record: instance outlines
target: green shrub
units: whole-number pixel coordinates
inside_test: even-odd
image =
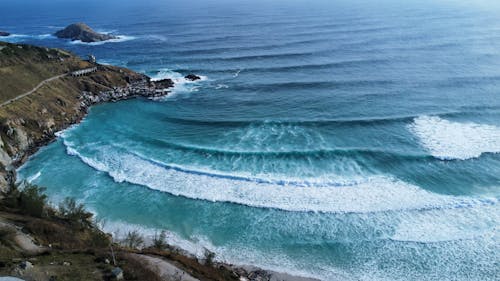
[[[215,253],[210,251],[207,249],[205,249],[205,259],[204,257],[205,263],[206,265],[211,266],[214,264],[215,257]]]
[[[153,240],[153,248],[160,250],[164,250],[166,249],[168,245],[166,242],[166,233],[163,229],[163,231],[161,231],[159,235],[156,232]]]
[[[123,245],[129,248],[134,249],[140,248],[144,243],[144,241],[142,237],[138,232],[139,231],[133,230],[135,231],[128,232],[126,236],[122,241],[122,245]]]
[[[23,212],[32,216],[39,217],[43,217],[46,213],[45,211],[47,203],[47,195],[44,194],[45,188],[34,185],[26,182],[23,184],[24,188],[20,192],[18,199],[18,206],[21,210]]]
[[[110,236],[105,233],[98,230],[95,230],[90,233],[90,241],[91,245],[95,248],[108,248],[111,242],[111,236]]]
[[[6,227],[4,228],[0,228],[0,245],[8,246],[9,247],[13,245],[14,237],[16,233],[15,232],[13,229]]]
[[[90,227],[92,223],[91,220],[93,214],[86,211],[83,204],[77,204],[75,199],[67,197],[64,201],[59,204],[59,214],[62,218],[66,219],[76,226],[82,227]]]

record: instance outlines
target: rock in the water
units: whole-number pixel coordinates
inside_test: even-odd
[[[200,80],[202,78],[194,74],[189,74],[185,76],[185,79],[192,81]]]
[[[166,78],[168,79],[165,79],[154,81],[155,88],[158,89],[165,89],[170,88],[174,86],[174,84],[173,80]]]
[[[0,31],[0,37],[5,37],[11,35],[10,33],[2,31]]]
[[[54,34],[56,37],[61,38],[71,39],[72,41],[79,40],[83,42],[97,42],[104,41],[112,39],[117,39],[117,37],[111,35],[99,33],[94,31],[87,25],[83,23],[75,23],[77,24],[72,24],[68,26],[64,29],[59,31]]]

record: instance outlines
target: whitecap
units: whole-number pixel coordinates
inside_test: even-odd
[[[469,122],[454,122],[435,116],[421,116],[414,119],[413,123],[409,125],[409,130],[417,136],[422,146],[429,151],[432,156],[444,160],[458,159],[463,160],[480,157],[483,153],[500,153],[500,128],[492,125],[488,125]]]
[[[82,42],[81,40],[69,41],[67,41],[71,44],[88,45],[93,46],[102,45],[108,43],[117,43],[124,42],[137,39],[133,36],[120,35],[116,35],[117,38],[103,41],[95,42]]]
[[[218,89],[216,90],[221,89],[225,89],[229,88],[229,86],[224,84],[217,84],[215,87],[215,89]]]
[[[392,240],[407,242],[431,243],[474,239],[485,235],[489,235],[495,232],[500,222],[500,214],[498,205],[487,205],[475,206],[475,208],[465,208],[445,209],[403,213],[394,214],[398,222],[395,233],[391,236]]]
[[[27,178],[27,181],[31,183],[37,179],[42,175],[41,171],[38,171],[37,173]]]
[[[13,43],[17,43],[22,42],[28,40],[38,40],[51,39],[56,38],[54,35],[50,34],[41,34],[37,35],[29,34],[13,34],[4,37],[0,37],[0,41],[3,41]]]
[[[171,93],[165,98],[170,98],[174,96],[179,93],[190,93],[198,91],[200,87],[198,83],[209,80],[207,76],[199,75],[200,79],[195,81],[190,81],[192,80],[187,79],[180,73],[167,68],[162,68],[155,73],[151,75],[151,80],[156,81],[166,79],[171,79],[174,83],[174,87]]]
[[[70,143],[66,141],[68,153],[79,157],[83,162],[99,171],[105,172],[117,182],[127,182],[143,186],[178,196],[215,202],[230,202],[255,207],[280,209],[288,211],[304,211],[342,213],[366,213],[399,210],[426,210],[452,208],[467,208],[477,205],[493,205],[497,203],[496,198],[471,198],[434,194],[418,187],[387,176],[373,176],[361,182],[348,185],[335,185],[303,186],[291,184],[277,184],[271,181],[247,178],[243,175],[222,176],[217,174],[193,171],[156,160],[144,158],[127,152],[118,152],[115,148],[107,146],[95,146],[91,157],[81,153]]]
[[[148,39],[148,40],[164,42],[168,41],[168,38],[162,35],[152,34],[151,35],[147,35],[143,37],[147,39]]]

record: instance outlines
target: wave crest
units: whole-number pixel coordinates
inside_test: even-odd
[[[422,146],[430,152],[433,157],[444,160],[464,160],[478,157],[485,153],[500,153],[500,127],[469,122],[465,123],[455,122],[449,121],[436,116],[421,116],[414,119],[413,123],[409,125],[409,130],[417,136]]]
[[[317,183],[310,185],[284,180],[282,182],[258,178],[254,178],[232,174],[227,175],[208,171],[198,171],[165,163],[136,154],[119,151],[111,147],[99,147],[92,152],[92,156],[83,155],[69,142],[65,141],[68,153],[79,157],[83,162],[97,170],[107,173],[117,182],[128,182],[175,195],[190,198],[218,202],[228,202],[262,208],[272,208],[290,211],[305,211],[339,213],[367,213],[400,210],[416,210],[458,208],[467,208],[479,204],[493,205],[498,200],[487,198],[475,199],[434,194],[418,187],[386,176],[378,176],[368,177],[360,182],[352,182],[345,184],[327,185],[329,178],[316,179]]]

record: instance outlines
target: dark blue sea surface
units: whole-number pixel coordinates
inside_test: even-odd
[[[76,198],[103,219],[103,227],[118,237],[135,228],[150,238],[157,230],[168,230],[170,242],[201,256],[206,247],[220,260],[331,280],[500,280],[500,204],[500,5],[492,1],[218,1],[91,1],[1,1],[0,28],[15,34],[2,40],[63,48],[80,55],[94,54],[99,62],[127,67],[158,79],[168,77],[178,82],[170,96],[156,101],[141,99],[96,106],[81,124],[60,133],[58,141],[41,150],[19,170],[20,177],[46,187],[52,202],[57,203],[68,195]],[[120,35],[120,39],[105,43],[89,44],[56,39],[51,34],[70,23],[84,21],[97,30]],[[202,76],[202,81],[188,82],[182,77],[192,72]]]

